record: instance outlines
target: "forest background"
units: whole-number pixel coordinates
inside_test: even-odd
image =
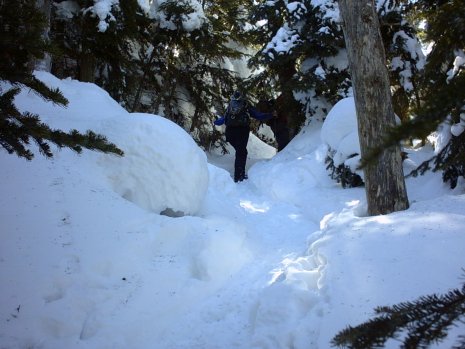
[[[58,77],[96,83],[130,112],[146,112],[161,115],[184,128],[203,149],[221,148],[226,151],[223,133],[211,124],[222,111],[235,88],[245,90],[252,102],[280,98],[278,109],[287,114],[292,135],[296,135],[303,125],[322,119],[339,100],[352,95],[349,67],[337,1],[327,0],[290,1],[286,0],[253,1],[143,0],[98,0],[60,1],[42,0],[37,3],[25,1],[9,2],[2,0],[0,4],[1,34],[1,79],[14,84],[26,85],[53,102],[66,105],[66,99],[57,91],[49,91],[32,76],[33,69],[48,71]],[[430,168],[443,171],[445,180],[454,188],[458,178],[465,174],[463,144],[463,134],[465,95],[464,54],[465,10],[460,1],[417,1],[377,0],[376,4],[390,77],[394,110],[403,125],[392,132],[385,145],[402,140],[412,143],[416,138],[422,142],[445,121],[450,125],[433,161],[423,164],[419,171]],[[24,132],[43,143],[44,132],[32,132],[40,123],[40,115],[29,126],[29,130],[12,131],[19,116],[13,108],[14,91],[1,91],[1,112],[8,115],[0,127],[11,130],[1,134],[2,146],[10,152],[31,158],[24,148]],[[350,187],[361,183],[344,160],[332,161],[333,150],[329,149],[328,163],[335,179]],[[70,144],[77,142],[83,147],[102,147],[108,151],[115,151],[100,144],[102,140],[90,134],[78,142],[75,134]],[[52,133],[44,138],[65,146],[66,142]],[[260,136],[260,124],[256,124],[253,131]],[[273,144],[274,140],[260,137]]]

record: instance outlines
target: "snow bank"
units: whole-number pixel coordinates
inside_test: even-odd
[[[166,217],[156,212],[162,207],[195,212],[203,204],[209,181],[209,168],[205,155],[181,128],[158,116],[143,114],[129,114],[97,86],[72,80],[61,81],[46,73],[36,73],[38,77],[48,85],[62,90],[70,102],[68,108],[62,108],[46,103],[28,90],[23,90],[15,101],[21,109],[40,113],[42,119],[56,128],[67,130],[74,128],[84,131],[90,128],[107,136],[126,152],[125,158],[87,151],[79,155],[68,149],[56,150],[54,159],[47,159],[39,154],[30,162],[8,154],[0,149],[0,174],[4,180],[0,184],[0,274],[2,282],[0,302],[0,346],[11,348],[39,347],[44,348],[153,348],[184,314],[218,290],[251,259],[246,226],[231,219],[184,216],[179,218]],[[212,172],[212,183],[234,185],[220,170]]]
[[[321,132],[321,140],[330,147],[330,150],[334,152],[333,159],[335,167],[344,164],[351,168],[354,173],[360,159],[360,148],[358,132],[358,126],[354,98],[350,97],[342,100],[335,104],[328,114],[323,125]]]
[[[107,174],[115,191],[124,198],[150,211],[179,216],[186,214],[195,214],[202,204],[208,185],[209,176],[205,154],[185,131],[167,119],[149,114],[129,114],[104,122],[100,131],[119,146],[125,153],[124,158],[117,158],[113,156],[102,156],[99,162]]]
[[[104,135],[126,153],[124,157],[102,154],[92,154],[91,159],[101,165],[101,172],[107,176],[110,184],[116,193],[145,209],[158,213],[163,212],[169,215],[195,214],[201,206],[207,190],[209,177],[206,156],[185,131],[174,123],[159,116],[148,114],[129,114],[109,96],[107,92],[92,84],[79,82],[74,80],[60,80],[45,72],[37,72],[36,76],[51,87],[60,89],[69,100],[69,106],[65,109],[44,101],[34,94],[24,90],[16,100],[21,111],[33,110],[40,115],[42,119],[52,127],[67,131],[74,127],[82,132],[91,129]]]
[[[453,197],[445,196],[413,204],[408,211],[395,213],[390,215],[361,218],[356,216],[356,210],[346,210],[329,218],[323,228],[326,236],[324,241],[318,247],[319,253],[324,255],[331,264],[325,271],[322,286],[332,309],[327,309],[322,319],[322,339],[336,335],[333,329],[342,329],[348,324],[357,325],[373,316],[375,307],[416,300],[419,296],[429,295],[435,293],[442,294],[461,285],[460,277],[463,273],[463,259],[461,250],[464,218],[462,209],[465,203],[465,197],[462,195]],[[438,344],[438,348],[452,347],[452,342]],[[398,342],[386,348],[398,348]],[[326,340],[320,341],[321,348],[325,346]],[[448,259],[443,258],[447,250]]]
[[[249,173],[250,180],[259,188],[264,191],[268,192],[270,196],[278,200],[290,203],[296,203],[297,194],[310,190],[315,187],[328,184],[328,175],[324,176],[325,170],[324,161],[325,147],[319,147],[315,148],[315,141],[319,139],[319,125],[313,125],[303,129],[298,136],[295,137],[288,146],[269,162],[261,162],[252,167]],[[292,167],[292,171],[288,170]]]

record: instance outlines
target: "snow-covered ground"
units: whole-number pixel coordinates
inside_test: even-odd
[[[465,233],[465,187],[463,180],[453,192],[441,180],[439,173],[406,180],[411,209],[383,216],[365,217],[364,189],[343,189],[328,177],[324,163],[326,148],[320,137],[321,125],[308,125],[279,155],[252,136],[249,143],[249,180],[236,185],[230,177],[233,155],[204,154],[182,129],[161,117],[144,114],[129,114],[96,85],[69,80],[59,80],[46,73],[38,73],[38,77],[53,87],[59,87],[71,103],[66,110],[45,102],[26,89],[16,100],[21,109],[39,113],[44,121],[57,128],[85,130],[91,129],[104,134],[126,152],[124,158],[87,151],[78,156],[67,148],[56,152],[54,159],[48,160],[38,154],[31,163],[0,150],[0,281],[0,348],[191,349],[233,349],[330,348],[330,339],[349,324],[355,325],[369,318],[375,306],[390,305],[435,292],[442,293],[460,286],[463,280]],[[432,148],[411,151],[405,166],[407,171],[432,154]]]

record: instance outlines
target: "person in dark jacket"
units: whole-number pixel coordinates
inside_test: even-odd
[[[288,124],[288,117],[286,111],[283,106],[282,95],[281,95],[275,100],[261,100],[257,106],[261,111],[269,112],[272,113],[272,117],[265,122],[271,129],[273,131],[278,148],[278,152],[284,149],[290,141],[290,130]]]
[[[225,115],[216,120],[214,124],[218,126],[225,124],[226,128],[225,134],[226,136],[226,141],[230,143],[235,150],[234,177],[234,182],[240,182],[248,178],[246,171],[246,164],[248,152],[247,150],[247,146],[250,130],[250,117],[263,121],[270,119],[273,115],[270,113],[262,113],[251,106],[240,91],[236,91],[233,95],[226,111]]]

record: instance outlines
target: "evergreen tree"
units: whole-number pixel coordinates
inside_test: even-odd
[[[434,131],[443,133],[442,137],[449,140],[436,149],[437,155],[424,163],[411,174],[416,175],[430,169],[443,172],[443,179],[450,184],[453,189],[456,185],[459,177],[465,177],[465,158],[463,154],[463,131],[465,123],[465,76],[464,72],[465,64],[465,10],[462,1],[419,0],[409,6],[410,13],[414,20],[423,24],[422,38],[426,44],[430,45],[430,50],[420,82],[420,91],[421,103],[413,109],[414,117],[391,131],[384,141],[383,148],[404,140],[411,138],[425,139]],[[367,161],[377,156],[381,150],[378,148],[373,150]]]
[[[53,156],[49,143],[53,143],[59,147],[67,147],[79,152],[84,148],[100,150],[106,152],[111,152],[122,155],[121,151],[115,145],[108,143],[104,137],[89,131],[84,136],[75,130],[68,133],[51,129],[45,124],[40,121],[39,116],[28,112],[20,113],[14,103],[14,99],[22,87],[27,87],[46,100],[66,107],[68,102],[59,90],[53,90],[34,77],[32,69],[35,60],[43,58],[45,52],[49,50],[50,46],[44,39],[43,32],[46,24],[46,20],[42,12],[37,9],[34,2],[22,0],[7,4],[2,0],[0,4],[0,50],[1,54],[0,77],[0,144],[7,152],[31,160],[34,155],[28,147],[32,139],[38,146],[41,153],[48,157]]]
[[[459,177],[465,177],[464,133],[461,125],[465,124],[465,11],[462,1],[430,1],[423,0],[416,3],[413,9],[415,15],[425,21],[424,38],[425,42],[431,43],[431,51],[428,56],[422,88],[423,103],[417,110],[417,117],[413,122],[415,129],[415,134],[423,137],[428,133],[437,129],[438,125],[444,121],[449,124],[458,125],[454,128],[447,127],[443,128],[446,137],[450,138],[449,142],[438,149],[438,155],[431,159],[434,163],[433,170],[442,171],[444,181],[449,183],[453,189],[456,185]]]
[[[261,1],[252,14],[253,21],[264,23],[256,28],[256,42],[262,47],[251,62],[252,66],[258,68],[264,67],[263,72],[257,75],[253,82],[259,89],[259,93],[267,95],[278,94],[283,93],[285,106],[289,111],[292,125],[297,131],[304,123],[306,118],[316,117],[322,119],[333,104],[343,97],[347,96],[348,88],[347,60],[340,61],[337,57],[343,48],[343,41],[342,30],[331,14],[335,4],[329,1],[323,6],[314,6],[311,1],[305,1],[293,2],[285,0]]]
[[[257,43],[263,45],[251,64],[264,66],[265,70],[260,77],[263,81],[262,85],[273,86],[279,90],[290,88],[303,104],[308,118],[314,117],[322,119],[336,102],[351,94],[351,84],[344,38],[339,17],[339,8],[337,2],[332,0],[318,2],[277,0],[271,1],[263,0],[256,8],[253,14],[254,21],[265,21],[265,24],[256,29]],[[412,102],[417,103],[417,77],[424,64],[424,58],[414,29],[405,18],[405,6],[394,0],[377,0],[377,6],[387,58],[391,73],[391,85],[395,91],[394,105],[396,114],[405,119]]]
[[[413,302],[405,302],[392,306],[379,307],[375,309],[376,317],[355,327],[350,326],[346,329],[339,332],[332,340],[332,345],[345,348],[358,349],[383,348],[389,339],[395,339],[401,343],[399,347],[412,349],[421,348],[425,349],[444,340],[447,336],[450,329],[457,325],[463,325],[465,318],[465,283],[461,289],[454,289],[443,295],[435,294],[421,297]],[[456,344],[452,349],[465,349],[465,336],[456,337]]]
[[[240,76],[228,67],[227,61],[241,58],[246,54],[240,50],[247,41],[246,25],[248,1],[233,2],[227,1],[202,1],[191,0],[177,1],[171,0],[161,1],[152,2],[151,16],[155,23],[152,29],[152,38],[145,57],[139,85],[140,89],[134,99],[133,110],[141,110],[160,114],[175,122],[188,131],[201,146],[207,148],[222,136],[213,130],[212,121],[215,117],[215,110],[221,113],[226,100],[241,83]]]
[[[55,5],[53,36],[64,54],[62,60],[55,60],[53,72],[60,77],[71,76],[83,81],[92,81],[103,87],[119,102],[130,111],[148,112],[161,115],[177,123],[190,133],[199,144],[207,148],[222,136],[213,130],[212,121],[215,117],[215,109],[219,112],[235,87],[241,85],[241,77],[231,69],[230,61],[244,56],[249,36],[247,32],[247,14],[253,0],[236,1],[160,0],[153,1],[143,10],[137,0],[111,2],[112,6],[107,12],[97,11],[93,0],[81,0],[69,1],[57,0]]]
[[[137,56],[141,47],[145,47],[149,37],[148,29],[151,23],[147,13],[140,6],[137,0],[113,1],[112,6],[104,11],[98,8],[96,3],[92,0],[66,1],[59,0],[55,2],[53,17],[52,38],[54,43],[61,49],[62,55],[54,57],[52,72],[59,77],[72,77],[83,81],[94,82],[109,92],[112,97],[124,105],[129,100],[126,96],[131,94],[136,88],[134,84],[138,73]]]
[[[328,153],[325,159],[326,169],[332,179],[341,184],[342,188],[350,188],[362,186],[364,185],[364,182],[360,175],[352,171],[352,169],[344,163],[340,164],[336,166],[334,162],[334,157],[335,151],[331,149]],[[348,160],[360,154],[352,154],[346,159]]]
[[[413,110],[421,104],[420,87],[421,78],[425,64],[425,59],[418,36],[418,32],[408,19],[408,9],[406,5],[397,0],[378,0],[377,3],[381,29],[390,75],[390,79],[393,101],[394,111],[401,121],[408,121]]]
[[[295,119],[295,123],[300,126],[305,119],[309,121],[314,118],[322,120],[337,101],[352,94],[347,55],[339,14],[338,2],[331,0],[316,2],[308,1],[262,0],[256,8],[253,14],[255,20],[265,22],[256,29],[257,42],[263,45],[251,63],[258,67],[266,68],[254,79],[254,84],[261,88],[265,86],[280,91],[291,91],[291,101],[298,100],[304,115],[295,110],[290,113]],[[405,8],[401,2],[393,0],[377,0],[377,8],[390,76],[394,110],[401,119],[406,120],[412,107],[419,104],[418,85],[418,77],[424,65],[424,60],[416,32],[406,19]],[[327,163],[333,177],[349,186],[360,185],[361,179],[346,166],[335,167],[332,163],[330,148]],[[285,107],[289,109],[293,104],[288,100]]]

